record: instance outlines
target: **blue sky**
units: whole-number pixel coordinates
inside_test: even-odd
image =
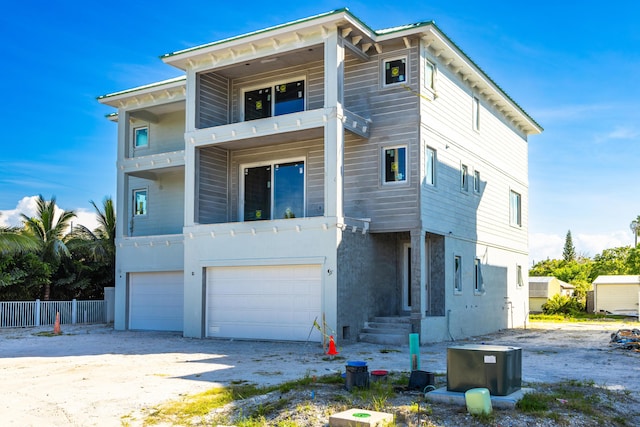
[[[62,209],[91,212],[90,199],[99,203],[107,194],[115,197],[116,125],[103,118],[113,110],[96,102],[96,96],[174,77],[181,73],[157,59],[162,54],[345,7],[375,30],[419,21],[432,20],[545,129],[543,135],[529,137],[530,210],[529,215],[531,261],[560,257],[566,233],[571,230],[577,252],[591,257],[606,248],[633,244],[633,237],[628,225],[640,212],[640,86],[634,77],[640,76],[640,3],[630,0],[614,2],[539,0],[535,2],[443,0],[391,2],[374,1],[256,2],[228,2],[225,8],[217,1],[128,1],[92,2],[72,0],[56,2],[26,0],[5,6],[0,17],[0,38],[3,44],[0,89],[6,100],[0,104],[0,115],[4,137],[0,159],[0,225],[16,221],[18,211],[28,211],[30,203],[25,197],[41,194],[47,199],[54,195]]]

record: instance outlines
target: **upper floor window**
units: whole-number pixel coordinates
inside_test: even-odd
[[[407,146],[398,146],[396,147],[387,147],[383,148],[383,183],[388,183],[407,182]]]
[[[479,193],[480,193],[481,188],[480,173],[478,170],[474,170],[474,183],[473,181],[474,192]]]
[[[424,73],[424,84],[426,88],[431,90],[435,92],[436,70],[436,65],[432,62],[428,60],[425,60]]]
[[[408,58],[404,57],[399,58],[387,59],[383,61],[383,78],[384,86],[392,85],[399,83],[403,83],[407,81],[407,59]]]
[[[305,216],[304,208],[305,174],[304,160],[275,163],[262,164],[243,167],[243,185],[242,204],[243,220],[248,221],[295,218]]]
[[[462,293],[462,258],[458,255],[454,255],[454,293]]]
[[[147,190],[134,190],[133,194],[134,212],[134,216],[139,216],[147,214]]]
[[[429,185],[435,186],[436,180],[436,150],[427,146],[425,156],[425,163],[426,167],[425,174],[425,182]]]
[[[149,129],[147,125],[142,127],[138,127],[134,128],[133,134],[134,140],[134,148],[139,148],[148,147],[149,142],[148,135]]]
[[[460,177],[461,189],[464,191],[468,191],[468,175],[469,171],[467,165],[462,164],[461,166],[460,173],[461,173]]]
[[[510,192],[510,224],[516,226],[522,226],[521,198],[520,194],[512,190]]]
[[[305,110],[305,84],[304,80],[292,81],[294,82],[281,83],[271,86],[244,91],[244,120],[246,121],[270,117],[297,112]]]
[[[480,130],[480,103],[479,98],[474,96],[473,98],[472,111],[473,130],[478,131]]]

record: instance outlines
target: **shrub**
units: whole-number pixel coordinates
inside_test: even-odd
[[[544,314],[565,314],[574,315],[582,312],[585,310],[585,306],[583,302],[576,298],[558,294],[556,294],[541,306]]]

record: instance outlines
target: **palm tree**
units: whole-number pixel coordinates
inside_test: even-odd
[[[75,216],[75,211],[61,211],[57,216],[56,211],[56,200],[53,196],[50,201],[44,200],[43,196],[39,195],[37,201],[36,216],[31,217],[21,214],[24,224],[25,232],[37,241],[38,248],[35,251],[43,262],[49,265],[49,275],[51,275],[57,268],[62,257],[69,257],[70,253],[63,239],[64,238],[72,220]],[[46,280],[43,299],[49,301],[51,280]]]
[[[114,205],[111,197],[104,197],[102,211],[93,200],[90,201],[96,212],[98,222],[99,226],[92,231],[83,225],[77,225],[73,233],[74,237],[73,242],[74,245],[89,247],[90,252],[94,261],[104,261],[115,265],[115,246],[116,224],[116,218]]]
[[[29,235],[22,232],[22,229],[15,227],[0,226],[0,255],[19,252],[24,252],[37,249],[38,247],[37,241]]]

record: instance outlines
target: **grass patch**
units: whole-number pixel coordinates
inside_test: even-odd
[[[557,314],[529,314],[529,321],[534,322],[538,321],[541,322],[553,322],[557,323],[574,322],[623,322],[627,320],[629,316],[597,313],[583,313],[578,313],[573,315]]]

